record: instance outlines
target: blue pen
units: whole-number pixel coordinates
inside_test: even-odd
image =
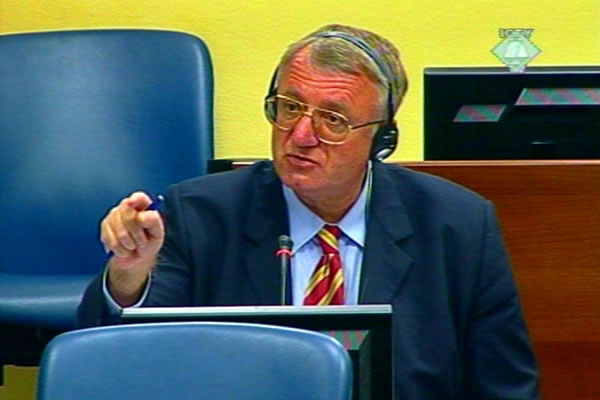
[[[150,196],[152,200],[151,204],[147,207],[145,211],[154,211],[159,209],[161,205],[164,201],[164,196],[162,195],[158,195],[155,197]],[[107,251],[106,253],[107,255],[107,259],[109,259],[115,254],[111,251]]]
[[[164,200],[164,196],[162,195],[158,195],[154,198],[152,198],[152,202],[151,203],[147,208],[146,210],[158,210],[160,206],[163,202]]]

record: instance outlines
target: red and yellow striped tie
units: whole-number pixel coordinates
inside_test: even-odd
[[[341,230],[337,226],[329,225],[325,225],[318,233],[317,238],[322,248],[323,254],[315,268],[307,287],[304,300],[304,305],[340,305],[344,304],[344,281],[340,255],[338,247],[338,239],[341,234]]]

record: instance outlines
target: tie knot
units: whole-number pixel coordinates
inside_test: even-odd
[[[319,232],[317,236],[320,244],[323,250],[323,253],[326,254],[338,253],[338,240],[341,235],[341,230],[339,227],[331,225],[325,225]]]
[[[328,232],[335,237],[336,241],[341,235],[341,230],[338,226],[332,225],[324,225],[320,232],[325,231],[327,231]]]

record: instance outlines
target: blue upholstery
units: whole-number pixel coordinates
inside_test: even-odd
[[[76,308],[85,286],[103,268],[105,257],[98,238],[99,222],[108,210],[122,197],[136,190],[144,190],[154,194],[161,193],[169,183],[205,173],[207,160],[213,156],[213,81],[211,60],[205,44],[198,38],[184,33],[146,30],[89,30],[5,35],[0,37],[0,187],[0,230],[2,234],[0,257],[0,324],[18,324],[64,330],[73,328]]]
[[[351,396],[352,369],[349,356],[340,343],[323,334],[296,329],[263,325],[201,322],[184,322],[113,326],[87,329],[65,333],[52,340],[45,350],[41,361],[38,388],[38,400],[103,400],[126,399],[163,400],[169,399],[254,400],[349,400]]]

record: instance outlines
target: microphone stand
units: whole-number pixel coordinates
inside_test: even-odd
[[[277,252],[276,251],[276,256],[280,258],[281,284],[281,305],[286,305],[287,276],[288,265],[289,265],[292,252],[293,243],[290,237],[286,235],[281,235],[278,239],[279,248]]]

